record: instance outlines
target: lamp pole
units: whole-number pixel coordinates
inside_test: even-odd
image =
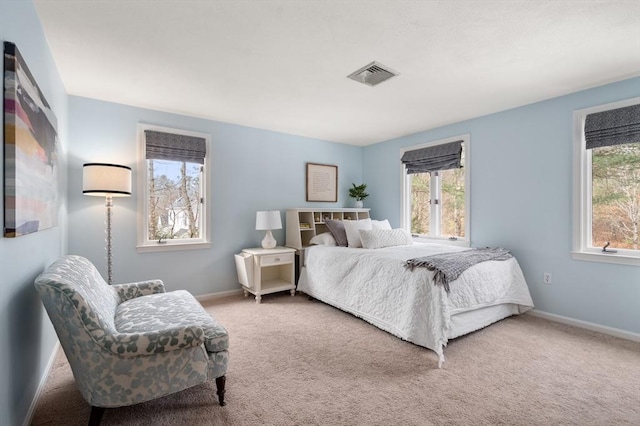
[[[106,216],[106,241],[107,271],[108,283],[110,286],[113,282],[112,259],[112,242],[111,229],[112,213],[113,201],[112,197],[109,193],[105,198]]]

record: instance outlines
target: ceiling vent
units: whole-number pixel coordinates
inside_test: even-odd
[[[367,85],[373,87],[395,76],[399,75],[399,73],[384,65],[374,61],[349,75],[347,77],[353,80]]]

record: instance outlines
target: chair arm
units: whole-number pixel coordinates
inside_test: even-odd
[[[205,340],[203,328],[195,326],[180,326],[154,331],[135,333],[117,333],[105,335],[103,340],[103,344],[105,348],[118,355],[124,357],[133,357],[146,356],[192,347],[196,347],[203,344]]]
[[[160,293],[165,293],[165,288],[162,280],[149,280],[145,281],[113,285],[112,286],[117,292],[120,299],[120,303],[137,297]]]

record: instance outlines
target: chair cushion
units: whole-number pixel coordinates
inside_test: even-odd
[[[136,333],[156,331],[179,326],[198,326],[203,329],[205,337],[205,347],[208,352],[218,352],[228,349],[228,334],[225,328],[207,313],[197,300],[188,292],[184,290],[138,297],[119,304],[116,309],[115,324],[117,331],[123,333]]]

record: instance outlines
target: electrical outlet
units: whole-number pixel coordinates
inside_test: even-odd
[[[552,274],[547,272],[545,272],[543,276],[543,280],[544,284],[549,284],[549,286],[552,282]]]

